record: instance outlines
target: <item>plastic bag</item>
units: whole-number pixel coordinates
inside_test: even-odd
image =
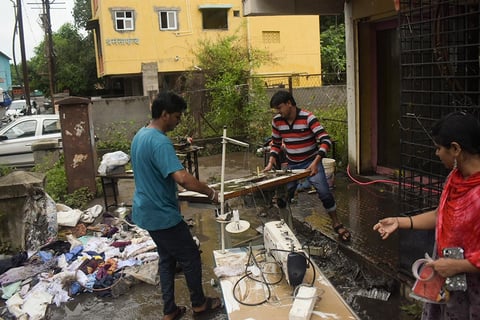
[[[104,175],[109,171],[110,171],[116,167],[124,165],[128,163],[130,159],[128,155],[122,151],[114,151],[116,152],[107,153],[103,155],[101,163],[99,166],[98,171],[99,174]]]

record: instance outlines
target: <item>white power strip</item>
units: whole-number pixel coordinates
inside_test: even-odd
[[[316,287],[311,287],[301,286],[298,291],[293,304],[290,310],[289,315],[289,320],[306,320],[310,319],[313,309],[317,299],[317,291]]]

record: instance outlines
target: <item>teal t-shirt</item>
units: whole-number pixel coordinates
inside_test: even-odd
[[[144,127],[138,131],[133,140],[131,146],[131,160],[134,174],[135,184],[135,191],[133,199],[132,216],[134,223],[140,227],[147,230],[153,230],[166,229],[174,226],[179,223],[182,219],[178,204],[177,193],[177,186],[171,174],[177,171],[184,169],[177,156],[173,145],[169,138],[160,130],[153,128]]]

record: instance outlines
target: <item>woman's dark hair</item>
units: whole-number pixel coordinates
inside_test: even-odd
[[[435,144],[449,148],[452,142],[456,142],[460,145],[462,149],[471,154],[480,154],[480,121],[471,114],[464,112],[457,111],[449,114],[437,121],[433,126],[431,131]]]
[[[161,115],[164,110],[168,113],[183,112],[187,109],[187,105],[185,100],[180,96],[170,91],[162,92],[157,95],[157,97],[153,101],[151,107],[151,115],[153,119],[158,119]]]
[[[280,104],[289,102],[294,106],[296,106],[296,103],[292,95],[289,91],[284,90],[280,90],[275,93],[272,97],[270,101],[270,107],[273,108],[277,108]]]

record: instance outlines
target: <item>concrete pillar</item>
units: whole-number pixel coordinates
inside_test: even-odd
[[[48,231],[48,222],[45,216],[45,205],[34,205],[33,202],[41,200],[42,194],[37,190],[43,190],[45,175],[41,173],[21,171],[15,171],[5,176],[0,177],[0,253],[16,253],[26,250],[35,250],[31,247],[36,243],[45,244],[51,238],[56,237],[56,212],[55,215],[55,221],[52,221],[51,231],[53,232]]]
[[[40,165],[46,169],[52,168],[55,163],[59,160],[62,148],[60,142],[54,139],[48,140],[42,140],[32,143],[31,148],[33,152],[34,160],[35,165]]]
[[[73,193],[75,190],[86,187],[94,194],[96,194],[96,184],[97,158],[95,144],[94,128],[92,118],[92,106],[89,99],[78,97],[69,97],[58,101],[62,136],[62,141],[65,163],[65,167],[69,193]]]
[[[159,90],[158,81],[158,67],[156,61],[151,63],[142,63],[141,67],[142,71],[143,94],[145,96],[155,97]]]

